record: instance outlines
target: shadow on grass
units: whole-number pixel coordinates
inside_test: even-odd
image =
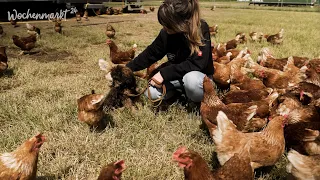
[[[116,127],[116,125],[113,118],[110,114],[106,114],[101,120],[98,125],[97,127],[90,127],[90,131],[93,132],[101,133],[102,132],[107,128],[112,128]]]
[[[43,48],[40,52],[32,54],[33,56],[31,57],[39,62],[45,63],[55,61],[59,61],[63,60],[68,57],[73,55],[72,54],[64,50],[60,50],[49,48]]]
[[[261,167],[257,169],[255,169],[255,178],[258,178],[262,175],[266,174],[270,174],[272,171],[274,167],[275,166],[264,166],[266,167]]]
[[[210,165],[211,165],[213,169],[217,169],[221,167],[220,163],[219,162],[217,157],[217,153],[215,152],[213,152],[210,160]]]
[[[6,70],[2,73],[0,73],[0,77],[9,77],[10,78],[14,76],[14,72],[12,68],[10,68]]]

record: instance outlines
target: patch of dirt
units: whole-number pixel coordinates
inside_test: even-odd
[[[30,58],[43,63],[58,61],[64,60],[72,56],[73,56],[73,54],[64,50],[60,50],[48,48],[37,48],[37,47],[33,49],[29,52],[25,52],[22,56],[18,54],[22,51],[18,48],[10,47],[7,50],[7,56],[11,58],[19,58],[17,59],[24,58]]]
[[[44,62],[44,63],[48,62],[59,61],[64,60],[73,55],[71,54],[73,53],[68,52],[64,50],[59,50],[53,49],[46,48],[39,50],[39,52],[30,54],[30,58],[31,57],[36,60],[40,62]]]
[[[10,78],[14,76],[14,70],[11,68],[9,68],[4,71],[5,72],[0,73],[0,79],[2,77],[6,77]]]

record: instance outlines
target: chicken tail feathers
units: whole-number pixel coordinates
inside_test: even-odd
[[[278,92],[274,92],[267,97],[269,105],[269,107],[272,107],[273,102],[279,97],[279,93]]]
[[[235,126],[231,120],[229,120],[225,113],[223,111],[219,111],[217,117],[217,122],[219,131],[223,132],[225,131],[231,127],[233,127],[235,130]]]
[[[231,122],[223,111],[219,111],[217,117],[217,128],[213,129],[213,130],[211,134],[212,137],[214,142],[216,145],[222,143],[223,141],[224,133],[225,135],[226,131],[231,130],[231,131],[233,130],[238,131],[236,130],[236,126],[232,121]]]
[[[288,157],[289,163],[286,168],[287,168],[287,172],[292,173],[292,170],[295,169],[297,169],[294,171],[303,172],[304,174],[308,174],[313,173],[309,171],[312,169],[305,164],[310,163],[311,163],[309,157],[302,155],[296,151],[294,150],[290,150],[287,157]]]
[[[315,141],[319,136],[319,132],[318,130],[314,130],[306,128],[305,131],[305,135],[303,141]]]
[[[253,117],[256,113],[258,107],[256,106],[258,105],[255,105],[251,106],[243,113],[247,115],[247,121],[248,121],[253,118]]]

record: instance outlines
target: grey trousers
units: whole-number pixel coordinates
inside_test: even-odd
[[[168,99],[174,96],[177,92],[181,92],[182,94],[183,87],[186,94],[187,98],[194,102],[201,102],[203,98],[203,80],[205,76],[206,75],[201,72],[197,71],[191,71],[183,76],[182,81],[181,80],[177,80],[166,82],[164,82],[167,90],[167,92],[164,98],[164,99]],[[153,86],[149,85],[149,88],[152,101],[153,100],[160,98],[162,94],[162,89],[157,88]],[[148,96],[148,92],[147,90],[144,92],[145,96]]]

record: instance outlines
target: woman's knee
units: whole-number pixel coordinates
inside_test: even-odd
[[[183,77],[184,88],[189,99],[195,102],[199,102],[202,100],[203,96],[203,80],[205,76],[206,75],[198,71],[192,71],[188,73]]]

